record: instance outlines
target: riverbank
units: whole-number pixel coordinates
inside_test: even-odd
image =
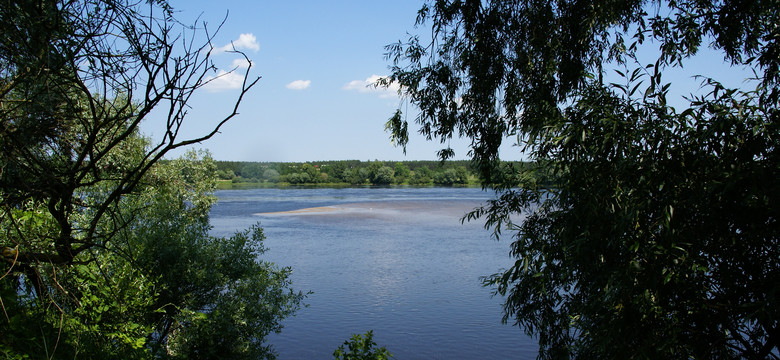
[[[309,188],[313,189],[320,188],[390,188],[394,187],[417,188],[437,188],[441,187],[446,188],[450,187],[455,188],[473,188],[480,187],[480,184],[476,182],[471,182],[467,184],[443,185],[437,185],[433,184],[421,185],[402,184],[382,185],[363,184],[359,185],[344,183],[323,183],[301,184],[293,184],[285,182],[234,182],[230,180],[217,180],[217,190],[234,190],[257,189],[278,189],[301,188]]]

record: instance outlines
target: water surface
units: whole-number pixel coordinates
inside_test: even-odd
[[[306,301],[309,305],[293,317],[285,320],[282,333],[269,338],[282,359],[332,359],[332,351],[353,334],[373,330],[376,342],[386,347],[399,359],[534,359],[537,346],[517,327],[501,324],[501,298],[491,298],[491,290],[480,286],[480,277],[494,273],[510,264],[507,241],[495,242],[479,222],[460,224],[462,216],[488,199],[491,195],[474,188],[348,188],[344,189],[259,189],[218,191],[219,202],[212,210],[211,219],[214,235],[228,235],[258,222],[264,227],[268,250],[263,259],[293,268],[292,280],[296,290],[313,291]]]

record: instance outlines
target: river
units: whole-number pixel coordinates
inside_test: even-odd
[[[535,359],[537,350],[536,344],[517,327],[501,323],[501,297],[491,297],[491,290],[481,286],[480,277],[494,273],[511,264],[508,240],[494,241],[479,221],[462,224],[459,218],[488,199],[491,195],[476,188],[325,188],[224,190],[215,192],[220,201],[211,211],[213,235],[225,236],[259,222],[265,228],[267,251],[262,259],[293,268],[292,280],[294,289],[313,292],[305,301],[309,306],[300,310],[296,316],[285,319],[283,332],[268,339],[282,359],[330,359],[335,349],[353,334],[374,330],[374,341],[389,350],[398,359]]]

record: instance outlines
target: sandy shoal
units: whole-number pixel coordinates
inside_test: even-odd
[[[383,202],[374,202],[349,203],[317,207],[304,208],[285,211],[254,213],[254,215],[265,216],[299,216],[312,215],[363,216],[377,217],[398,216],[415,216],[417,214],[449,216],[453,216],[459,219],[467,212],[473,210],[475,206],[480,205],[480,202],[470,201],[442,202],[440,201],[403,201]]]
[[[333,206],[323,206],[321,207],[313,207],[287,211],[271,212],[256,213],[255,215],[274,215],[295,214],[303,214],[322,213],[338,211],[340,208]]]

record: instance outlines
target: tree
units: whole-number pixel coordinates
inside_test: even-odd
[[[393,182],[394,171],[392,167],[386,166],[381,166],[372,170],[371,177],[371,183],[377,185],[387,185]]]
[[[271,357],[274,351],[262,342],[268,333],[281,331],[280,320],[298,310],[304,295],[290,290],[289,270],[257,259],[264,253],[262,228],[255,227],[227,238],[210,236],[208,215],[215,198],[212,193],[216,187],[215,164],[207,155],[201,159],[191,152],[186,158],[159,164],[152,168],[134,193],[121,197],[117,215],[130,219],[105,247],[90,252],[91,259],[54,270],[59,291],[51,291],[51,298],[58,311],[42,308],[40,302],[30,291],[23,274],[9,273],[0,285],[8,318],[0,326],[4,335],[0,348],[7,356],[18,354],[73,357],[79,354],[99,358],[147,358],[151,356],[162,358],[246,357],[255,358]],[[116,226],[115,222],[108,220],[101,223],[102,228]],[[32,216],[45,219],[45,213],[39,212]],[[30,232],[41,225],[28,226]]]
[[[406,182],[410,178],[411,174],[411,170],[404,164],[400,162],[396,162],[394,166],[394,174],[395,182],[400,184]]]
[[[248,179],[263,179],[264,171],[266,171],[266,167],[261,164],[252,162],[254,163],[248,163],[242,167],[241,172],[241,176]]]
[[[348,163],[351,161],[332,161],[327,164],[322,166],[321,170],[328,175],[328,177],[331,181],[338,182],[346,182],[343,176],[344,172],[348,167]]]
[[[379,84],[399,83],[404,96],[421,109],[417,119],[423,135],[445,141],[456,134],[471,138],[471,155],[483,184],[497,192],[490,204],[469,214],[466,219],[484,218],[498,238],[506,229],[512,232],[511,254],[517,259],[507,271],[485,278],[505,299],[505,320],[512,319],[539,340],[540,358],[705,358],[720,357],[777,358],[780,345],[778,290],[780,283],[778,206],[780,163],[778,156],[778,81],[780,77],[780,37],[776,2],[649,2],[645,1],[589,1],[525,2],[437,1],[420,9],[417,24],[431,23],[433,37],[428,44],[416,37],[388,46],[388,57],[394,62],[393,74]],[[719,51],[734,67],[752,69],[754,79],[740,89],[728,89],[711,77],[699,77],[703,90],[684,99],[670,96],[671,84],[662,80],[665,70],[684,67],[703,45]],[[500,163],[499,147],[505,138],[513,138],[536,166]],[[408,126],[399,109],[387,122],[396,142],[406,144]],[[657,59],[648,65],[638,60],[639,50],[651,53],[657,45]],[[453,155],[446,147],[439,153],[443,159]]]
[[[369,179],[370,173],[368,169],[361,167],[356,168],[351,168],[344,170],[342,177],[343,177],[345,181],[349,183],[354,185],[358,185],[365,184]]]
[[[209,210],[215,201],[214,162],[208,155],[200,158],[190,152],[187,157],[157,169],[151,175],[156,184],[144,192],[144,197],[135,199],[148,210],[136,219],[132,232],[125,232],[119,241],[134,250],[132,264],[135,268],[144,270],[148,277],[155,280],[157,292],[146,318],[154,327],[147,345],[157,357],[200,358],[260,358],[273,357],[273,351],[264,341],[267,334],[281,331],[280,320],[296,312],[304,295],[290,291],[289,268],[281,268],[258,259],[265,251],[263,230],[256,226],[226,238],[209,236]]]
[[[217,170],[217,177],[221,180],[231,180],[235,178],[236,177],[235,173],[231,170],[229,169],[225,169],[227,170]]]
[[[377,344],[373,340],[373,331],[369,330],[365,335],[353,334],[350,340],[346,341],[334,351],[334,359],[345,360],[386,360],[392,358],[392,354],[383,346],[377,348]]]
[[[280,176],[278,172],[276,170],[272,169],[268,169],[263,172],[263,179],[269,182],[271,182],[275,183],[279,181]]]
[[[301,184],[309,183],[313,182],[309,174],[305,172],[301,172],[303,173],[292,173],[286,176],[286,181],[292,184]]]
[[[205,171],[185,166],[173,169],[159,162],[169,151],[209,139],[235,114],[243,96],[257,82],[246,76],[233,108],[207,132],[194,138],[181,138],[189,98],[211,80],[210,41],[213,35],[204,29],[205,38],[199,46],[198,27],[182,27],[165,1],[137,2],[119,0],[39,1],[1,1],[0,12],[0,169],[0,248],[4,267],[0,273],[0,302],[4,311],[0,352],[7,356],[45,357],[146,358],[150,352],[161,357],[206,356],[206,351],[220,350],[233,355],[264,355],[267,349],[261,344],[266,333],[279,330],[278,320],[296,309],[301,297],[288,292],[287,271],[257,262],[263,234],[258,230],[225,239],[208,237],[208,210],[213,200],[210,194],[215,167]],[[138,125],[154,111],[165,115],[166,133],[154,143],[139,136]]]
[[[325,182],[327,179],[327,174],[321,172],[318,165],[313,165],[309,163],[304,163],[301,168],[302,175],[307,175],[308,180],[304,182],[312,183]]]
[[[434,173],[433,182],[438,185],[445,185],[450,186],[458,182],[457,173],[455,169],[450,168],[448,169],[443,169]]]
[[[0,15],[3,36],[0,42],[0,94],[2,98],[0,144],[2,150],[0,188],[5,219],[12,227],[20,221],[11,210],[27,204],[39,206],[52,217],[51,232],[30,237],[24,234],[13,234],[11,243],[4,244],[6,251],[14,254],[3,258],[18,271],[26,271],[30,279],[42,290],[38,264],[67,265],[73,263],[80,254],[107,244],[115,233],[105,232],[98,226],[104,218],[115,218],[117,200],[134,190],[151,168],[171,150],[206,140],[216,134],[224,123],[237,114],[237,108],[243,96],[257,81],[245,80],[232,111],[216,122],[213,129],[199,137],[185,139],[179,136],[186,115],[187,102],[196,91],[209,82],[207,77],[214,69],[209,60],[210,37],[200,46],[175,31],[178,27],[171,8],[162,0],[144,6],[140,3],[119,0],[45,1],[4,1]],[[138,126],[154,109],[162,110],[163,106],[167,131],[160,141],[118,160],[119,149],[139,147]],[[82,229],[73,226],[74,217],[87,212],[93,217]],[[84,195],[100,184],[112,184],[101,193],[90,197]],[[45,298],[45,292],[39,292],[38,297]]]
[[[468,175],[466,169],[463,167],[458,167],[456,168],[452,168],[442,169],[434,173],[433,180],[434,184],[451,186],[457,184],[468,184]]]
[[[432,171],[427,167],[423,166],[419,167],[413,171],[412,178],[410,181],[410,184],[417,185],[426,185],[431,183],[434,175]]]

